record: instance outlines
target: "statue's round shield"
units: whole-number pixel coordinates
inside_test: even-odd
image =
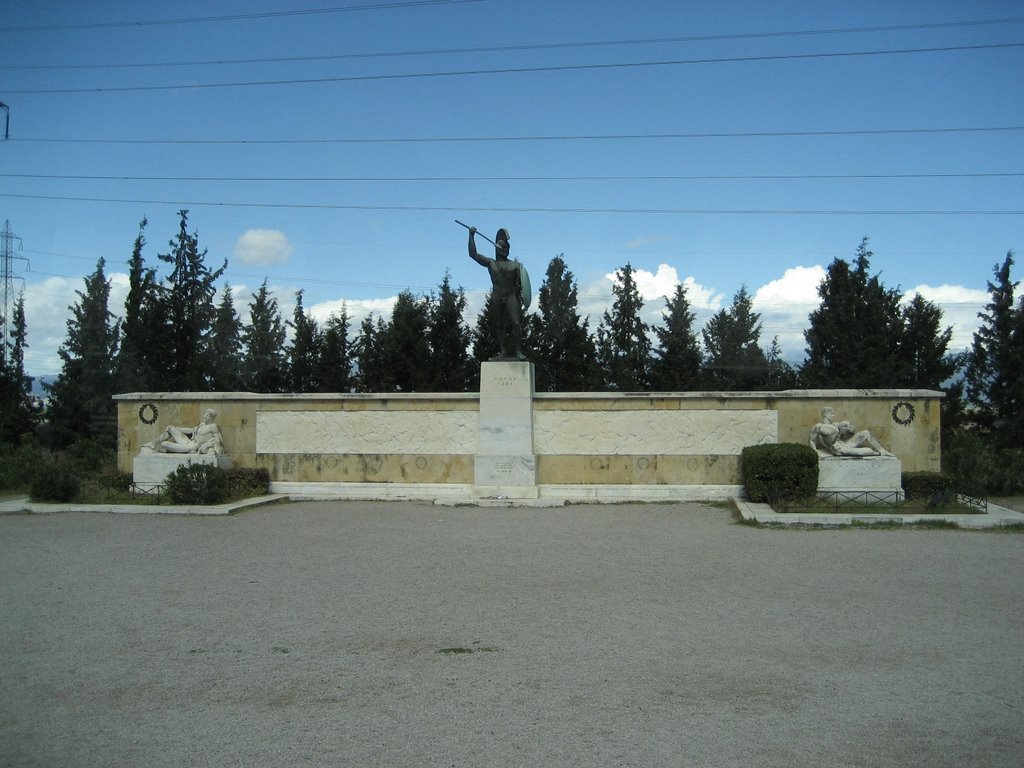
[[[529,309],[531,303],[532,293],[532,289],[529,275],[525,267],[522,263],[517,261],[519,270],[520,282],[521,296],[524,309]]]

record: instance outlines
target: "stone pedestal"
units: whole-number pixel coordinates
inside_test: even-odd
[[[819,457],[819,477],[818,488],[819,492],[902,492],[901,461],[893,456],[873,456],[869,457]]]
[[[149,490],[164,483],[166,477],[180,466],[187,464],[205,464],[217,466],[223,469],[230,469],[232,465],[231,457],[224,455],[192,454],[151,453],[137,455],[133,461],[133,480],[142,490]]]
[[[538,498],[536,455],[534,451],[533,417],[534,367],[531,362],[507,361],[495,361],[482,363],[481,373],[478,447],[474,462],[474,495],[481,497]]]

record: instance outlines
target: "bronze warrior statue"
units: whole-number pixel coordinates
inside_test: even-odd
[[[466,227],[469,231],[468,248],[469,256],[475,261],[488,269],[492,284],[492,297],[494,305],[494,328],[499,347],[500,358],[509,358],[506,325],[511,326],[515,360],[526,360],[522,348],[522,312],[521,301],[524,293],[521,278],[521,265],[517,262],[509,259],[509,234],[506,228],[499,229],[494,240],[495,250],[495,258],[484,257],[477,251],[475,241],[476,227]]]

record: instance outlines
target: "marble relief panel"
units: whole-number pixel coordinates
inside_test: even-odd
[[[535,445],[537,454],[552,455],[590,454],[737,455],[748,445],[776,442],[778,433],[777,411],[769,410],[638,410],[632,411],[535,411]]]
[[[478,417],[476,411],[264,411],[257,414],[256,453],[293,454],[475,454],[477,449]]]

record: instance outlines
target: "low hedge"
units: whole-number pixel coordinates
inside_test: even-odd
[[[743,481],[748,499],[758,503],[795,500],[813,496],[818,490],[818,456],[816,451],[807,444],[779,443],[750,446],[743,449],[741,456],[741,466]]]
[[[939,472],[917,471],[919,472],[903,472],[901,483],[906,499],[911,500],[923,500],[932,505],[944,503],[956,495],[956,484],[954,478],[950,474]]]

